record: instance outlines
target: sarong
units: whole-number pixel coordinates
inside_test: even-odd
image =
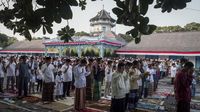
[[[75,91],[75,105],[74,103],[75,107],[75,110],[79,111],[80,110],[84,109],[85,107],[85,103],[86,93],[86,89],[84,88],[76,88]]]
[[[101,82],[99,81],[94,81],[94,92],[93,96],[94,94],[93,99],[97,101],[100,100],[101,94]]]
[[[92,100],[93,98],[93,82],[90,76],[87,76],[86,79],[86,100]]]
[[[43,86],[42,99],[42,101],[53,101],[54,85],[55,83],[54,82],[46,83],[44,81]]]

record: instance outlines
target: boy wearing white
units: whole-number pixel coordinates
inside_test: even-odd
[[[176,75],[177,71],[177,67],[176,67],[175,63],[173,63],[170,70],[171,76],[171,84],[174,84],[174,79]]]
[[[65,99],[66,93],[69,98],[70,94],[70,90],[72,79],[72,66],[70,65],[71,61],[70,59],[66,59],[65,62],[66,63],[62,66],[61,70],[63,75],[63,96]]]
[[[59,68],[58,73],[56,76],[55,81],[56,86],[55,84],[55,94],[57,101],[59,98],[62,99],[63,91],[63,76],[61,71]]]
[[[110,61],[108,61],[108,64],[105,69],[105,83],[106,81],[105,90],[104,96],[107,98],[108,95],[110,95],[111,87],[112,73],[113,75],[112,70],[112,66],[111,68],[112,62]]]
[[[11,57],[6,68],[8,69],[6,69],[7,71],[7,89],[9,89],[9,85],[11,82],[11,90],[14,91],[15,76],[16,64],[14,61],[14,57]]]

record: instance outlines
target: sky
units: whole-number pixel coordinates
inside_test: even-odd
[[[158,26],[171,26],[178,25],[183,26],[187,24],[188,23],[195,22],[200,23],[200,9],[199,4],[200,6],[200,0],[192,0],[192,2],[188,3],[186,8],[182,10],[174,10],[173,9],[171,13],[163,13],[162,14],[161,9],[154,9],[152,4],[150,7],[146,16],[150,18],[150,24],[154,24]],[[117,19],[116,14],[115,16],[112,12],[112,8],[116,7],[115,1],[111,0],[98,0],[94,2],[91,2],[91,0],[87,0],[87,4],[86,8],[87,9],[82,11],[80,7],[72,7],[73,15],[73,19],[69,20],[69,24],[71,28],[75,28],[77,32],[81,31],[90,32],[90,24],[89,20],[93,17],[96,16],[99,11],[103,9],[103,5],[106,11],[110,13],[111,16],[115,19]],[[48,37],[53,38],[57,37],[57,31],[66,26],[67,25],[67,21],[65,20],[61,20],[63,21],[59,24],[54,23],[53,30],[53,34],[49,34],[43,35],[42,30],[40,30],[32,35],[32,37],[44,37],[44,36]],[[0,25],[0,33],[3,33],[7,35],[17,37],[18,40],[23,40],[24,38],[23,36],[19,36],[18,34],[13,35],[13,31],[10,30],[5,28],[1,23]],[[132,28],[130,27],[119,25],[117,24],[112,30],[118,34],[119,33],[124,33]]]

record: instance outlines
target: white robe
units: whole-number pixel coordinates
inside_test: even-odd
[[[82,66],[78,65],[76,65],[78,66],[75,66],[75,75],[74,73],[75,81],[74,86],[77,88],[82,88],[86,87],[86,75],[87,77],[90,73],[91,72],[87,72],[85,68],[85,66],[80,67]]]
[[[55,95],[63,95],[63,76],[62,75],[58,76],[60,75],[56,75],[55,82],[56,83],[55,88]]]
[[[176,76],[177,68],[172,66],[170,70],[171,76],[173,78]]]
[[[42,69],[41,70],[43,74],[44,78],[44,82],[49,83],[50,82],[54,82],[54,75],[55,67],[51,64],[50,63],[47,67],[47,64],[43,64],[45,65],[42,65]]]

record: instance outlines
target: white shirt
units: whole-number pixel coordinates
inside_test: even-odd
[[[63,82],[68,82],[72,81],[72,67],[70,64],[69,66],[65,64],[64,64],[61,69],[63,76]]]
[[[127,91],[127,88],[125,86],[124,77],[123,73],[121,73],[115,72],[113,75],[111,85],[112,89],[111,93],[112,91],[112,98],[118,99],[125,98],[125,95]]]
[[[34,68],[35,62],[33,61],[29,61],[28,66],[29,64],[30,70],[34,70]]]
[[[143,67],[144,71],[147,71],[148,67],[148,65],[146,61],[144,62],[143,63]]]
[[[19,69],[16,69],[16,76],[19,76]]]
[[[37,79],[42,80],[44,79],[42,71],[40,69],[38,70]]]
[[[7,71],[7,76],[15,76],[15,74],[16,64],[14,62],[12,63],[9,65],[8,64]]]
[[[175,77],[177,70],[177,68],[172,66],[170,70],[171,73],[171,77]]]
[[[137,79],[138,86],[142,86],[142,81],[141,77],[138,81]],[[141,73],[139,69],[138,71],[140,76],[141,76]]]
[[[164,71],[164,67],[163,63],[160,63],[159,66],[160,71]]]
[[[108,67],[108,65],[105,69],[105,81],[107,82],[111,82],[112,78],[112,73],[113,75],[111,67]]]
[[[42,65],[42,69],[41,70],[44,76],[44,82],[48,82],[46,83],[50,82],[54,82],[54,73],[55,67],[51,64],[50,63],[47,67],[47,64],[43,64],[45,65]]]
[[[125,70],[123,73],[124,79],[125,89],[126,93],[129,93],[130,91],[130,84],[129,75]]]
[[[0,63],[0,76],[1,78],[4,77],[3,65],[4,64]]]
[[[154,80],[153,76],[154,70],[153,69],[149,69],[148,67],[147,72],[149,72],[150,75],[147,77],[147,80],[150,80],[150,82],[154,82]]]
[[[63,80],[63,75],[56,75],[55,82],[56,83],[55,88],[55,95],[63,95],[63,82],[62,84]]]
[[[75,75],[74,73],[75,81],[74,86],[77,88],[82,88],[86,87],[86,75],[87,77],[90,73],[91,72],[87,72],[84,65],[82,68],[80,65],[76,65],[78,66],[75,66]]]

